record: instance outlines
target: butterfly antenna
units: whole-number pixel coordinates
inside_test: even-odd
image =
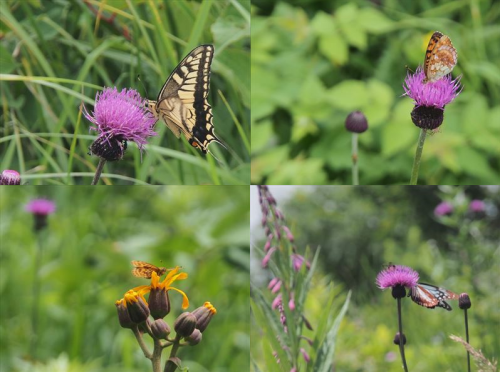
[[[146,91],[146,96],[149,97],[149,95],[146,88],[145,87],[144,83],[143,82],[140,78],[140,76],[138,73],[137,78],[139,80],[143,86],[145,93]]]
[[[405,65],[406,70],[413,74],[414,74],[414,71],[411,69],[410,69],[408,65]]]

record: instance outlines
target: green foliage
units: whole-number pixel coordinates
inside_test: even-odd
[[[323,299],[327,305],[322,307],[322,314],[316,318],[310,318],[311,302],[316,302],[319,298],[311,296],[313,282],[318,281],[316,271],[321,250],[317,249],[311,263],[301,264],[297,271],[293,258],[298,252],[285,227],[284,217],[278,217],[277,207],[270,203],[261,208],[269,210],[266,220],[266,229],[271,229],[267,234],[281,237],[269,241],[276,251],[272,255],[268,264],[272,278],[280,280],[280,290],[273,294],[259,286],[259,280],[254,280],[252,288],[252,313],[256,328],[252,327],[252,353],[254,360],[254,370],[277,371],[330,371],[334,362],[334,353],[338,330],[349,305],[351,293],[347,293],[347,298],[340,297],[338,290],[334,290],[333,285],[323,286]],[[273,197],[261,189],[260,194],[263,201]],[[307,353],[311,360],[307,361],[303,353]],[[309,257],[309,249],[306,249],[305,257]],[[339,303],[343,303],[342,309],[338,309]],[[260,255],[264,258],[264,252],[259,250]],[[281,308],[277,301],[279,295]],[[308,330],[312,326],[312,330]]]
[[[189,276],[186,280],[175,282],[174,286],[186,292],[189,298],[191,311],[209,301],[216,307],[217,313],[204,333],[202,342],[194,347],[182,347],[177,355],[191,371],[209,371],[224,372],[246,370],[250,362],[249,355],[249,199],[248,187],[119,187],[112,193],[106,188],[40,186],[17,188],[2,186],[0,194],[0,297],[0,371],[151,371],[151,365],[139,348],[132,332],[119,326],[114,302],[132,287],[149,284],[147,280],[132,276],[130,260],[141,260],[165,267],[182,266]],[[32,231],[33,217],[22,208],[31,199],[42,196],[55,200],[57,211],[48,217],[48,226],[39,237],[43,252],[41,265],[34,267],[37,248],[37,234]],[[41,291],[38,350],[35,356],[29,346],[32,340],[31,315],[33,307],[33,282],[37,268],[39,272]],[[165,319],[173,328],[173,319],[182,312],[181,297],[176,291],[170,291],[172,311]],[[148,338],[148,348],[153,349]]]
[[[397,327],[397,306],[389,291],[380,291],[375,284],[376,274],[389,262],[410,266],[419,272],[421,281],[441,286],[457,293],[468,292],[473,306],[468,310],[471,345],[490,359],[500,354],[500,341],[493,330],[500,323],[498,281],[500,229],[500,193],[498,187],[429,187],[371,186],[367,187],[339,187],[289,188],[284,196],[270,188],[279,201],[286,197],[289,201],[281,205],[298,247],[309,244],[313,247],[320,246],[319,263],[310,291],[306,315],[311,322],[322,324],[325,312],[329,306],[332,289],[324,283],[334,280],[337,288],[351,289],[353,293],[348,312],[340,327],[336,341],[335,366],[340,371],[401,371],[401,365],[398,347],[392,343]],[[450,301],[453,310],[449,312],[439,308],[430,310],[417,305],[407,298],[402,302],[404,332],[408,340],[405,351],[410,371],[456,371],[466,369],[466,354],[461,344],[451,341],[448,337],[451,333],[465,338],[464,315],[456,301]],[[443,200],[453,205],[454,211],[450,216],[434,216],[434,208]],[[471,213],[469,206],[472,199],[484,200],[487,209],[481,213]],[[263,240],[257,247],[263,246]]]
[[[345,119],[351,111],[360,110],[366,115],[369,125],[368,131],[359,136],[360,145],[359,156],[360,180],[361,184],[393,184],[408,183],[419,132],[411,121],[412,99],[400,97],[404,92],[402,86],[406,73],[405,64],[414,69],[423,62],[426,47],[432,31],[439,30],[450,36],[458,52],[458,63],[452,75],[463,75],[462,82],[464,89],[456,101],[446,107],[444,123],[439,132],[426,140],[420,172],[420,182],[424,184],[497,184],[500,168],[498,160],[500,145],[500,83],[498,30],[499,6],[488,1],[473,5],[459,1],[421,2],[390,1],[377,8],[372,1],[255,1],[252,16],[252,184],[351,184],[351,170],[350,133],[344,129]]]
[[[81,102],[91,111],[96,93],[106,86],[134,88],[150,99],[155,99],[164,82],[183,57],[198,44],[215,44],[215,57],[212,65],[211,88],[208,100],[213,107],[215,132],[229,147],[229,151],[215,145],[210,146],[220,164],[209,155],[205,158],[184,139],[179,140],[160,122],[155,126],[159,136],[153,138],[142,157],[135,145],[130,146],[123,160],[106,164],[103,182],[123,184],[249,184],[250,140],[250,4],[249,0],[199,1],[163,1],[159,0],[98,2],[61,0],[57,2],[1,2],[2,35],[0,76],[2,119],[0,146],[1,169],[17,169],[30,184],[90,184],[98,159],[87,155],[89,145],[96,137],[94,132],[89,135],[89,124],[79,111]],[[147,89],[147,95],[137,79],[138,74]]]

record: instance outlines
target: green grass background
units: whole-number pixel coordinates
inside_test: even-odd
[[[151,139],[142,160],[136,145],[131,143],[123,160],[106,164],[103,182],[110,184],[250,184],[250,2],[245,0],[172,1],[148,0],[71,1],[8,1],[0,2],[1,27],[0,64],[1,109],[0,144],[1,169],[14,169],[20,172],[24,181],[33,184],[89,184],[99,158],[87,156],[89,146],[96,137],[95,132],[88,133],[90,124],[79,112],[81,102],[91,111],[96,93],[104,86],[117,86],[119,90],[123,88],[136,88],[144,98],[155,99],[164,82],[183,57],[197,45],[211,43],[215,44],[215,56],[212,66],[211,89],[208,101],[213,107],[215,132],[229,146],[230,152],[215,144],[210,147],[221,163],[191,147],[186,140],[179,140],[160,122],[155,126],[160,135]],[[140,75],[148,93],[136,78]]]
[[[174,286],[186,292],[190,301],[189,312],[209,300],[218,310],[204,334],[202,342],[194,347],[182,347],[178,354],[190,371],[230,372],[248,370],[249,362],[249,186],[165,186],[151,187],[131,186],[117,187],[111,194],[109,188],[47,186],[14,188],[2,186],[0,196],[0,371],[62,371],[69,372],[92,371],[151,371],[151,364],[143,355],[131,331],[120,327],[114,304],[127,290],[149,282],[131,275],[131,260],[141,260],[165,267],[182,266],[189,276],[186,280],[175,282]],[[43,196],[54,200],[58,210],[48,218],[48,226],[40,237],[43,247],[43,262],[39,266],[41,291],[38,353],[36,359],[30,351],[31,319],[37,236],[32,229],[33,216],[24,211],[24,205],[32,199]],[[172,327],[176,316],[182,312],[180,293],[170,291],[172,311],[165,319]],[[152,344],[147,336],[148,345],[152,350]]]
[[[438,133],[426,138],[419,180],[419,184],[496,184],[500,178],[500,3],[492,0],[421,1],[315,0],[254,0],[252,4],[252,184],[351,184],[351,134],[346,131],[344,125],[347,114],[360,109],[368,118],[369,130],[359,136],[359,154],[360,184],[405,184],[409,182],[419,131],[411,121],[412,99],[400,97],[404,92],[402,85],[407,72],[405,65],[414,70],[423,63],[426,47],[432,32],[439,30],[450,37],[458,53],[458,63],[453,72],[454,77],[462,75],[463,91],[455,101],[446,107],[443,124]]]
[[[500,295],[499,290],[500,192],[498,187],[444,187],[424,186],[316,187],[270,186],[271,192],[276,199],[294,236],[298,252],[304,254],[308,245],[311,249],[310,260],[317,247],[321,247],[319,262],[305,306],[304,314],[316,332],[325,313],[330,295],[335,290],[337,304],[341,305],[348,290],[352,290],[352,298],[335,341],[334,370],[340,372],[384,371],[391,372],[403,371],[398,347],[392,343],[398,327],[396,303],[389,290],[381,291],[375,284],[376,275],[390,262],[411,267],[420,273],[420,281],[440,286],[458,293],[468,292],[473,306],[469,310],[470,343],[490,360],[500,355]],[[438,371],[445,372],[466,371],[466,353],[462,345],[449,339],[450,333],[465,339],[464,315],[456,300],[449,300],[453,310],[449,312],[441,308],[426,309],[405,298],[402,303],[403,330],[407,338],[406,353],[409,371],[419,372]],[[265,372],[266,361],[273,359],[268,339],[274,335],[268,330],[261,330],[252,322],[252,359]],[[270,303],[275,297],[266,287],[270,279],[268,270],[263,270],[257,257],[251,267],[253,284],[262,288]],[[433,214],[434,209],[443,199],[454,206],[453,215],[439,219]],[[471,199],[484,200],[487,205],[487,213],[475,215],[467,211]],[[256,246],[262,249],[265,243],[262,228],[259,223],[251,233]],[[261,216],[257,198],[252,196],[252,208],[259,210],[257,222]],[[315,351],[304,341],[301,345],[314,357]],[[313,337],[314,333],[307,331],[304,336]],[[478,370],[472,363],[472,371]],[[277,309],[274,315],[279,319]]]

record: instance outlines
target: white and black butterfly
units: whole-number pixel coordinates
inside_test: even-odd
[[[158,119],[162,119],[178,139],[182,132],[192,147],[200,149],[206,155],[210,143],[214,141],[224,145],[215,135],[212,120],[212,111],[207,99],[210,81],[210,69],[214,51],[213,45],[200,45],[194,49],[181,61],[168,78],[160,91],[156,101],[148,100],[147,105],[152,114]]]
[[[419,305],[429,308],[441,307],[446,310],[450,311],[452,310],[451,306],[444,300],[453,299],[458,299],[459,295],[446,289],[435,286],[430,284],[422,283],[418,283],[416,286],[411,288],[408,297],[411,297],[412,300]]]

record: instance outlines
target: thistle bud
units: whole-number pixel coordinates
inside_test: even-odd
[[[0,185],[20,185],[21,179],[20,180],[20,175],[17,171],[13,170],[3,170],[0,176]]]
[[[345,124],[346,129],[351,132],[356,133],[361,133],[367,130],[368,128],[368,124],[367,120],[365,116],[362,112],[358,111],[354,111],[349,114],[346,119]]]
[[[461,293],[459,297],[459,308],[462,309],[468,309],[471,307],[471,303],[470,298],[467,293]]]
[[[175,320],[174,327],[176,333],[182,337],[186,337],[190,336],[193,332],[196,326],[197,322],[196,317],[192,313],[188,312],[184,312]]]
[[[400,343],[401,337],[399,332],[397,332],[395,336],[393,341],[395,345],[400,345]],[[406,345],[406,338],[404,334],[404,332],[402,338],[403,345]]]
[[[118,137],[113,137],[109,138],[105,137],[99,137],[92,143],[89,149],[89,155],[95,155],[104,159],[108,161],[116,161],[122,159],[127,148],[127,141],[123,140]]]
[[[158,319],[151,323],[151,330],[153,334],[156,339],[166,339],[167,337],[171,332],[170,326],[162,319]]]

